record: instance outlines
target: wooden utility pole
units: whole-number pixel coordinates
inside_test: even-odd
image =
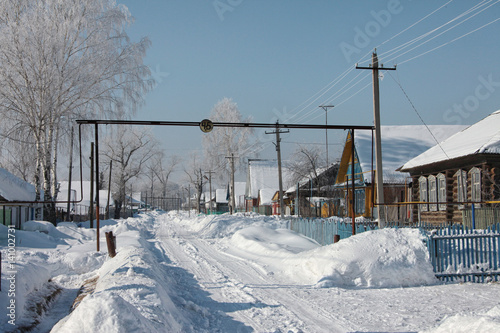
[[[326,164],[327,170],[329,165],[328,150],[328,129],[326,128],[325,127],[326,145]],[[319,107],[323,108],[325,112],[325,123],[326,127],[328,125],[327,116],[328,108],[332,108],[335,106],[333,105],[320,105]]]
[[[383,175],[382,160],[381,130],[380,119],[379,85],[379,70],[396,70],[396,67],[390,68],[379,67],[377,55],[375,50],[372,55],[372,63],[370,67],[362,67],[356,66],[357,69],[367,69],[372,70],[373,90],[374,123],[375,129],[375,142],[376,164],[376,187],[377,215],[379,228],[383,228],[385,225],[385,215],[380,213],[382,209],[384,209]]]
[[[284,208],[283,195],[282,174],[281,161],[280,140],[281,142],[280,135],[282,133],[288,133],[289,131],[290,130],[283,131],[279,129],[279,122],[276,122],[276,130],[272,132],[264,132],[267,134],[276,134],[276,142],[275,144],[277,153],[278,165],[279,188],[279,193],[280,213],[280,217],[283,218],[284,216]]]
[[[230,198],[229,204],[230,214],[233,214],[235,210],[235,204],[234,185],[234,180],[235,170],[234,159],[235,157],[233,153],[231,153],[231,156],[226,156],[226,158],[230,159],[231,175],[229,188],[230,192]]]
[[[212,186],[211,182],[212,174],[213,173],[215,172],[211,170],[204,172],[209,174],[209,179],[208,177],[209,183],[209,207],[210,215],[212,212]]]

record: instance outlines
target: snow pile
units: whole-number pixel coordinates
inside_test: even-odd
[[[215,238],[219,239],[229,237],[239,230],[253,226],[264,226],[269,229],[283,228],[287,226],[287,221],[280,220],[275,216],[265,216],[251,212],[246,213],[236,213],[232,215],[228,213],[220,215],[202,215],[187,219],[183,219],[176,216],[176,213],[170,213],[169,217],[174,216],[174,221],[184,225],[188,230],[197,232],[197,236],[204,238]]]
[[[464,315],[457,315],[446,318],[438,327],[424,331],[427,333],[444,333],[453,332],[457,333],[482,332],[500,332],[500,307],[496,306],[485,313]]]
[[[352,287],[375,288],[418,286],[437,283],[428,256],[428,252],[423,241],[423,237],[418,230],[410,229],[388,229],[365,232],[328,246],[319,247],[315,242],[288,230],[273,230],[252,227],[238,231],[231,239],[233,245],[243,251],[253,252],[254,257],[260,257],[272,266],[283,269],[286,274],[302,283],[314,284],[318,287]]]

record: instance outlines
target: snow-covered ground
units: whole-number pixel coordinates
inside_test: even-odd
[[[310,239],[286,229],[286,221],[254,214],[188,217],[186,213],[168,213],[150,212],[125,220],[101,221],[101,252],[96,252],[96,233],[86,225],[78,227],[71,223],[61,223],[57,228],[46,222],[28,222],[24,231],[11,231],[0,225],[0,247],[2,251],[2,272],[0,306],[0,331],[14,331],[21,328],[33,332],[356,332],[500,332],[500,283],[476,284],[468,283],[442,284],[434,278],[422,236],[418,230],[390,229],[366,232],[323,248]],[[113,231],[117,238],[117,256],[111,259],[106,255],[105,231]],[[87,296],[80,295],[78,306],[72,305],[82,286],[89,291]]]

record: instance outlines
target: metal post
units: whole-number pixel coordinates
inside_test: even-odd
[[[70,151],[69,172],[68,189],[68,193],[67,212],[66,221],[71,221],[70,217],[71,201],[72,201],[71,196],[71,191],[72,171],[72,166],[73,158],[72,160],[73,153],[73,149],[74,131],[74,127],[72,127],[71,130]]]
[[[91,142],[91,146],[90,167],[90,198],[89,203],[90,201],[89,212],[90,228],[94,228],[93,221],[93,210],[94,190],[94,144],[95,143]]]
[[[100,205],[99,200],[100,202],[99,189],[99,153],[98,149],[99,145],[98,136],[98,124],[95,124],[95,161],[96,183],[96,216],[97,238],[97,250],[99,253],[100,249],[100,241],[99,237],[100,231],[100,211],[99,207]]]
[[[111,185],[112,167],[112,160],[110,160],[110,169],[109,173],[108,188],[107,200],[106,211],[106,218],[109,219],[109,209],[110,197]]]
[[[352,219],[352,235],[356,235],[355,220],[355,156],[354,135],[354,129],[352,129],[351,140],[351,172],[352,194],[351,198],[352,202],[351,201]]]

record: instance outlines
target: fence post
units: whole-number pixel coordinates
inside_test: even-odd
[[[106,239],[108,251],[109,256],[112,258],[116,255],[116,248],[115,239],[117,239],[113,235],[112,231],[108,232],[105,232]]]
[[[475,226],[475,206],[474,202],[471,206],[471,213],[472,217],[471,215],[472,221],[472,229],[476,229]]]

